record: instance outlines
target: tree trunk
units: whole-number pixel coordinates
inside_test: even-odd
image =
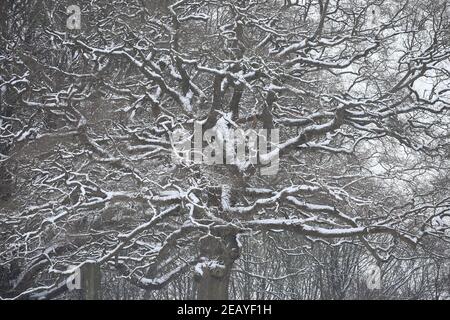
[[[216,276],[207,271],[198,281],[197,286],[197,300],[228,300],[229,298],[228,293],[230,277],[230,269],[222,276]]]
[[[201,256],[200,260],[195,269],[194,279],[197,287],[197,300],[228,300],[229,296],[229,285],[231,277],[231,270],[235,260],[239,257],[239,249],[235,235],[230,235],[219,237],[210,235],[201,239],[199,247]]]
[[[99,265],[95,263],[87,263],[83,265],[81,272],[82,290],[82,300],[101,300],[101,273]]]

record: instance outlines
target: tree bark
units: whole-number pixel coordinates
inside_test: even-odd
[[[81,271],[82,291],[82,300],[101,300],[101,273],[99,265],[95,263],[88,263],[83,266]]]
[[[200,244],[201,261],[196,267],[194,278],[197,288],[197,300],[229,300],[229,285],[231,277],[231,270],[235,260],[239,257],[239,247],[236,240],[236,235],[229,235],[221,237],[211,236],[211,235],[201,239]]]
[[[223,276],[216,276],[207,271],[199,280],[197,284],[197,300],[229,300],[228,289],[229,291],[230,271],[232,270],[227,270]]]

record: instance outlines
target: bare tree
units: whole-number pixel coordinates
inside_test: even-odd
[[[1,168],[8,168],[17,185],[11,191],[12,202],[0,208],[2,268],[9,268],[9,280],[0,285],[2,298],[53,298],[64,292],[66,278],[77,268],[93,263],[112,279],[118,276],[146,291],[146,297],[174,282],[183,293],[166,293],[171,296],[187,294],[202,299],[227,299],[236,286],[232,276],[259,279],[250,287],[239,289],[247,299],[260,289],[260,298],[283,298],[307,295],[312,298],[346,298],[360,267],[369,260],[386,269],[392,261],[413,261],[416,255],[448,262],[450,198],[448,192],[449,108],[449,56],[447,1],[357,1],[308,0],[304,5],[284,7],[281,0],[132,1],[115,3],[97,1],[81,6],[81,30],[68,30],[66,25],[68,1],[3,1],[0,55],[2,100],[0,127],[0,145],[8,144],[8,152],[1,151]],[[271,147],[266,160],[280,161],[277,175],[264,176],[264,162],[209,165],[193,162],[174,163],[172,131],[182,128],[193,134],[196,122],[222,136],[231,128],[279,130],[281,142]],[[299,292],[291,282],[292,293],[283,292],[278,284],[301,275],[304,268],[315,266],[316,277]],[[252,254],[291,257],[254,273]],[[308,260],[299,260],[298,255],[308,255]],[[410,272],[419,265],[411,263]]]

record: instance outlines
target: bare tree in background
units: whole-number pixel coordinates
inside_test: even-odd
[[[58,297],[67,290],[65,283],[73,268],[95,263],[109,279],[103,295],[112,298],[140,298],[140,293],[126,289],[128,284],[144,290],[146,298],[253,299],[337,299],[373,297],[358,277],[372,263],[383,269],[383,298],[390,298],[400,291],[407,298],[440,299],[446,297],[450,251],[449,108],[450,39],[447,1],[355,1],[309,0],[286,6],[285,1],[272,0],[86,1],[21,0],[1,2],[0,75],[0,298],[41,299]],[[271,150],[280,155],[279,172],[271,176],[262,175],[263,164],[227,165],[182,164],[173,162],[171,132],[182,128],[193,133],[195,120],[218,133],[235,128],[280,130],[280,144]],[[81,8],[81,29],[67,30],[67,7],[75,3]]]

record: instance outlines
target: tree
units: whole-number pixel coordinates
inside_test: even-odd
[[[420,252],[431,258],[448,259],[448,252],[433,248],[448,248],[450,197],[441,190],[448,188],[448,180],[437,187],[436,183],[448,169],[448,130],[449,126],[448,71],[447,2],[439,1],[432,5],[421,1],[355,1],[307,0],[305,5],[284,7],[282,1],[268,0],[210,1],[130,1],[126,3],[95,2],[81,7],[81,30],[66,29],[66,1],[23,0],[3,2],[1,88],[6,88],[2,98],[0,138],[8,143],[8,154],[2,153],[2,165],[13,168],[18,187],[13,193],[14,205],[0,208],[2,268],[16,265],[12,283],[5,283],[2,296],[13,298],[51,298],[63,293],[66,277],[77,267],[93,263],[108,273],[120,275],[137,287],[157,291],[188,272],[192,272],[198,299],[227,299],[233,267],[242,254],[242,240],[268,234],[278,241],[280,232],[299,237],[302,242],[340,247],[331,258],[338,267],[349,242],[363,248],[381,267],[394,259],[408,259]],[[193,134],[196,122],[224,137],[230,129],[263,129],[280,132],[280,142],[257,159],[280,160],[277,175],[265,176],[262,161],[207,166],[199,162],[173,162],[173,131],[181,128]],[[346,277],[338,279],[329,266],[321,271],[335,285],[323,287],[333,297],[344,298]],[[25,27],[20,34],[13,33],[21,22]],[[18,249],[11,254],[11,244],[19,244]],[[383,14],[374,18],[375,8]]]

